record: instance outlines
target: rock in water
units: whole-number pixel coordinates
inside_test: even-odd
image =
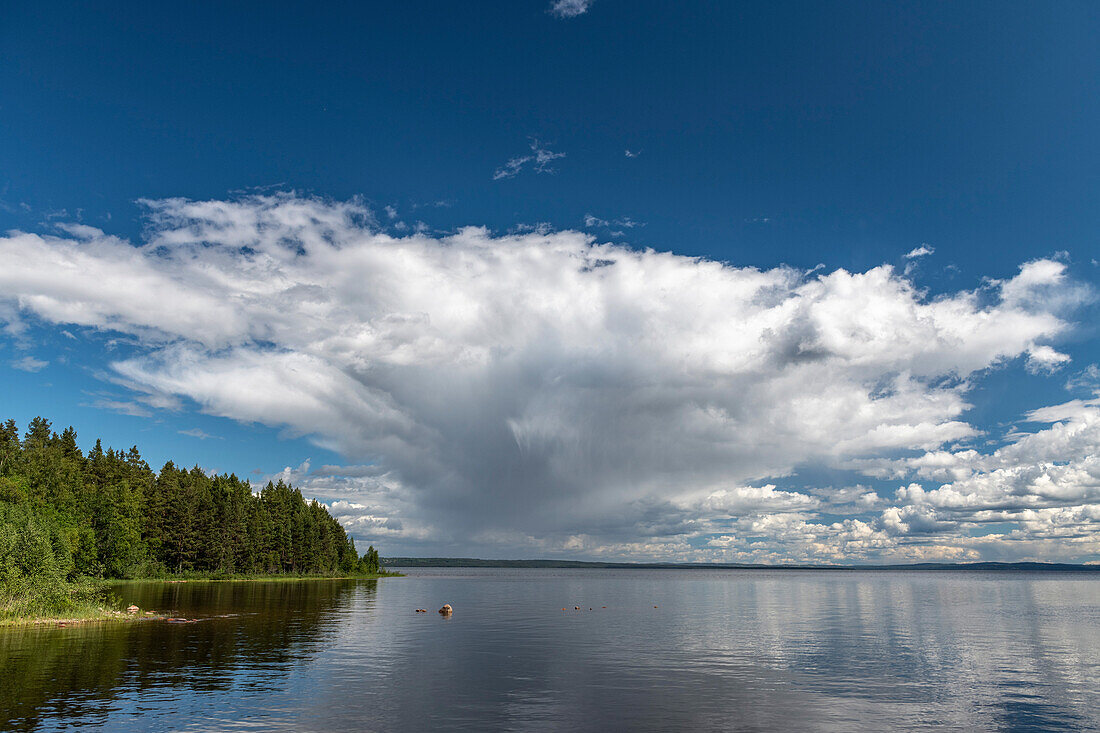
[[[449,604],[445,604],[439,609],[439,613],[445,616],[448,616],[452,614],[453,610],[452,606]]]

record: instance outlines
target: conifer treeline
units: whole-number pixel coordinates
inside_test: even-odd
[[[44,417],[33,419],[22,440],[13,419],[0,426],[0,576],[27,576],[133,578],[188,572],[223,574],[344,574],[380,572],[379,559],[373,546],[360,558],[342,526],[317,501],[306,502],[300,491],[281,482],[268,484],[257,496],[249,484],[233,475],[209,476],[197,467],[186,471],[169,462],[155,474],[134,447],[127,451],[103,450],[100,442],[85,456],[78,447],[72,427],[58,435]]]

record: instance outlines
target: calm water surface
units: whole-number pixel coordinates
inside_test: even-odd
[[[287,583],[120,585],[116,591],[123,602],[201,619],[189,625],[148,623],[0,631],[0,730],[303,730],[307,731],[526,730],[925,730],[1100,730],[1100,579],[1070,575],[786,571],[418,569],[403,579]],[[434,612],[446,601],[456,608],[449,620]]]

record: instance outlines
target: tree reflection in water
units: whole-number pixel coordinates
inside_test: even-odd
[[[355,608],[360,613],[373,604],[378,585],[376,580],[312,580],[304,581],[153,584],[149,583],[118,584],[113,591],[125,604],[197,619],[195,623],[173,624],[159,621],[0,629],[0,730],[33,730],[46,719],[92,718],[107,714],[112,702],[122,693],[147,693],[166,688],[179,692],[207,693],[235,688],[243,692],[267,689],[296,665],[306,662],[331,639],[341,618]]]

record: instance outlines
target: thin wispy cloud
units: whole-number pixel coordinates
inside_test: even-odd
[[[548,222],[538,222],[533,224],[527,223],[519,223],[515,225],[508,230],[508,234],[519,234],[536,233],[541,235],[545,235],[554,231],[554,227]]]
[[[493,175],[493,180],[498,180],[511,178],[519,174],[525,164],[531,160],[531,156],[523,156],[509,159],[504,166],[497,168]]]
[[[10,362],[11,367],[18,370],[33,373],[39,372],[46,367],[50,362],[38,359],[30,355]]]
[[[1084,391],[1100,397],[1100,365],[1094,364],[1090,364],[1079,372],[1070,376],[1065,385],[1066,389],[1071,392]]]
[[[604,219],[596,216],[590,213],[586,213],[583,218],[585,228],[592,229],[601,229],[608,230],[607,233],[613,236],[622,236],[626,233],[622,230],[645,226],[644,222],[639,222],[628,216],[615,219]]]
[[[493,180],[513,178],[528,167],[536,173],[554,173],[555,169],[551,165],[554,161],[566,157],[565,153],[554,152],[544,145],[538,139],[531,139],[529,146],[532,154],[511,158],[504,165],[496,169],[493,175]]]
[[[555,0],[550,5],[549,12],[553,15],[559,18],[573,18],[581,15],[587,12],[594,0]]]
[[[922,258],[932,255],[935,249],[923,242],[922,244],[906,253],[904,257],[907,261],[904,268],[904,275],[909,276],[914,275],[919,269]]]
[[[178,430],[178,434],[202,440],[215,439],[222,439],[218,436],[212,435],[198,428],[190,428],[192,429]]]
[[[92,226],[78,223],[58,223],[56,228],[75,237],[83,239],[90,239],[104,236],[104,232],[100,229]]]
[[[110,364],[113,377],[136,391],[133,400],[98,394],[94,406],[141,416],[185,400],[209,414],[281,428],[367,466],[315,473],[307,464],[284,473],[310,495],[339,503],[342,520],[359,536],[382,537],[408,551],[420,547],[711,560],[895,560],[1026,556],[1042,541],[1049,557],[1073,558],[1100,550],[1100,404],[1083,399],[1030,412],[1039,428],[1001,436],[1003,448],[984,452],[965,446],[983,433],[966,419],[974,387],[991,368],[1054,367],[1068,360],[1056,343],[1071,330],[1076,288],[1063,261],[1043,259],[1022,263],[1014,276],[930,298],[888,263],[860,272],[740,267],[699,258],[597,243],[585,232],[542,229],[494,237],[485,227],[399,238],[379,230],[362,204],[272,194],[224,201],[150,200],[148,239],[138,246],[114,237],[63,238],[16,232],[0,238],[0,313],[18,312],[48,323],[114,333],[132,344]],[[846,470],[904,490],[805,485],[793,477],[803,469]],[[1012,531],[975,537],[975,529],[997,521],[1013,523]]]
[[[105,398],[98,398],[90,403],[84,403],[84,406],[92,407],[134,417],[149,418],[153,416],[153,411],[146,406],[134,401]]]
[[[630,158],[635,158],[641,155],[641,151],[632,151],[629,149],[624,150],[625,157]]]

